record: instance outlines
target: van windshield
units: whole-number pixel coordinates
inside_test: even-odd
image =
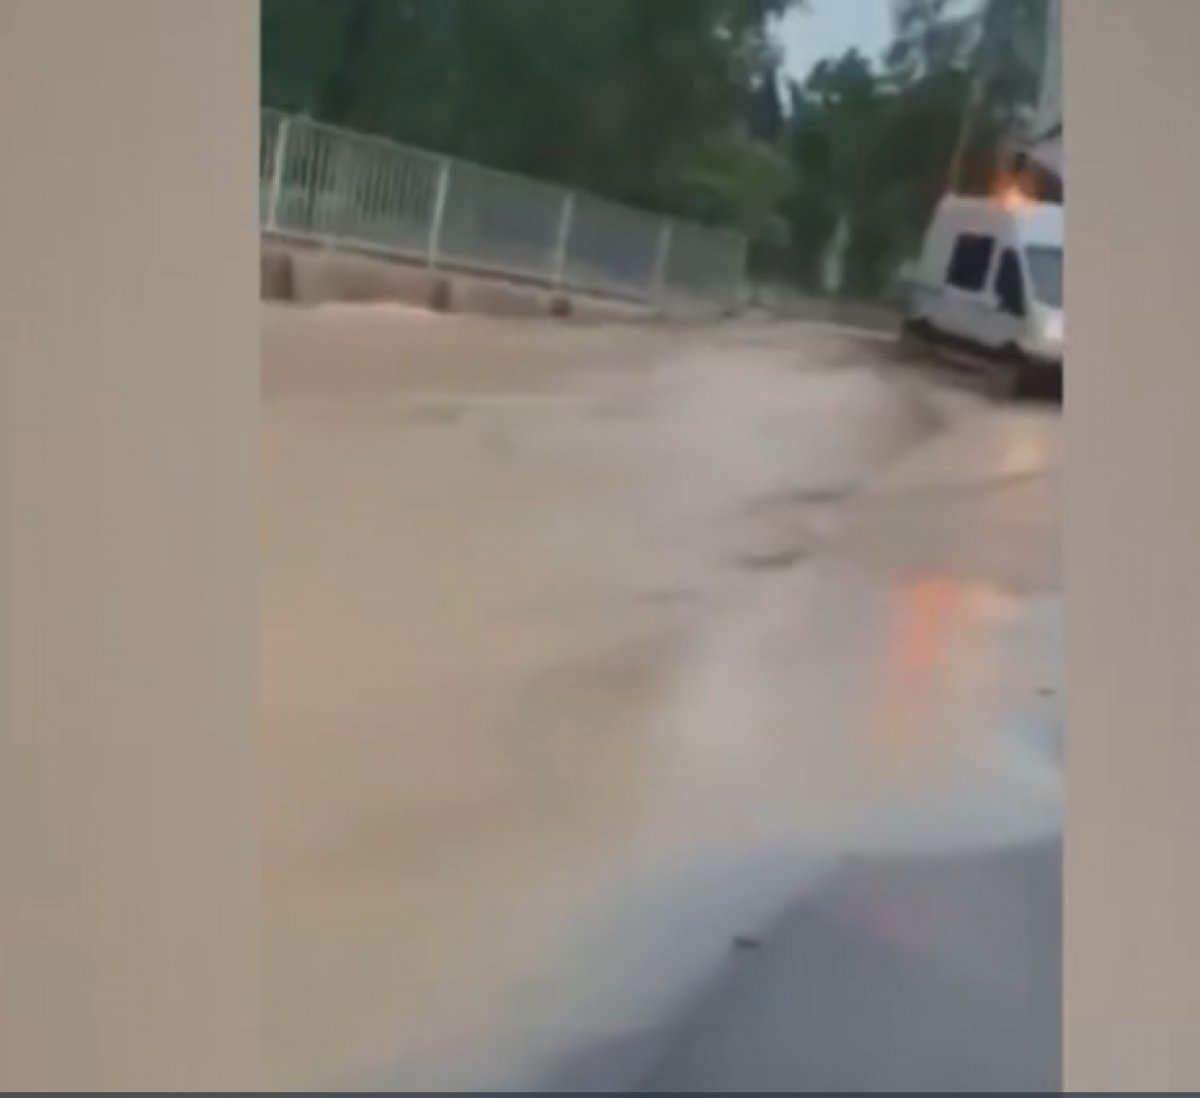
[[[1062,308],[1063,258],[1061,247],[1039,245],[1026,247],[1026,254],[1033,294],[1037,301],[1053,308]]]

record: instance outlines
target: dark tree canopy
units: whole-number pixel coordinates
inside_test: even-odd
[[[270,105],[477,160],[500,168],[587,188],[613,197],[664,209],[687,202],[684,181],[696,153],[723,141],[742,149],[750,136],[752,107],[777,132],[765,88],[774,78],[776,59],[768,31],[771,20],[791,5],[785,0],[603,0],[594,4],[560,0],[263,0],[263,100]]]
[[[894,41],[884,57],[873,62],[853,52],[821,62],[803,82],[783,80],[775,21],[799,0],[303,0],[262,0],[262,96],[265,104],[686,217],[734,226],[750,233],[759,269],[812,285],[829,242],[840,232],[845,241],[845,291],[874,294],[919,237],[933,204],[951,180],[969,189],[987,186],[1002,140],[1021,125],[1022,112],[1036,97],[1046,0],[993,0],[979,13],[947,0],[893,0]]]

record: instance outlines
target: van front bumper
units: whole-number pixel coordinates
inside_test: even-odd
[[[1043,344],[1035,346],[1022,348],[1022,352],[1029,364],[1035,367],[1050,370],[1062,370],[1065,358],[1064,348],[1060,345],[1050,346]]]

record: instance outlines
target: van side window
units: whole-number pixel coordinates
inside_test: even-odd
[[[1024,285],[1021,269],[1014,251],[1008,247],[1002,252],[995,280],[995,290],[1001,310],[1016,317],[1023,317],[1026,312]]]
[[[961,234],[957,238],[947,271],[946,280],[948,284],[962,290],[975,292],[984,289],[994,250],[994,239],[989,236],[973,234]]]

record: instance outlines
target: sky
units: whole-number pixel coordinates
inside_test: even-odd
[[[793,11],[786,16],[780,28],[779,37],[785,52],[785,67],[788,75],[802,82],[817,61],[825,57],[841,55],[852,46],[873,60],[881,56],[891,38],[891,0],[811,0],[805,10]]]
[[[788,76],[801,81],[805,79],[813,66],[822,58],[841,55],[851,48],[856,48],[873,61],[881,57],[892,37],[891,0],[810,0],[803,10],[794,10],[787,15],[780,28],[779,37],[785,52],[785,70]],[[954,8],[969,11],[979,0],[958,0]]]

